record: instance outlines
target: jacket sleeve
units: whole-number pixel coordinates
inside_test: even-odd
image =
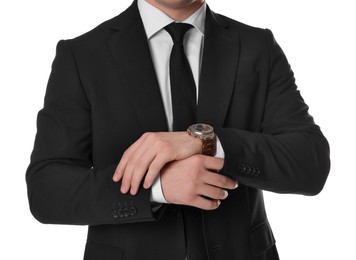
[[[43,223],[64,224],[84,224],[91,225],[124,223],[155,220],[151,209],[150,196],[150,190],[141,189],[136,196],[120,194],[120,183],[114,183],[111,179],[117,165],[94,166],[92,161],[91,146],[92,131],[91,126],[91,108],[84,89],[81,83],[70,46],[67,41],[60,41],[57,47],[56,57],[54,61],[46,92],[45,100],[43,109],[38,113],[36,138],[30,164],[27,170],[26,177],[30,209],[35,218]]]
[[[308,112],[308,108],[296,87],[293,73],[282,50],[276,42],[271,32],[266,30],[266,35],[269,60],[267,91],[263,118],[260,131],[252,132],[229,128],[217,128],[216,131],[225,152],[225,161],[222,173],[237,180],[242,184],[259,189],[282,193],[295,193],[307,195],[315,195],[321,191],[327,178],[330,166],[328,142]]]

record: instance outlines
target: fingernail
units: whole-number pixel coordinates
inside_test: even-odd
[[[218,206],[220,206],[221,202],[219,199],[217,202]]]
[[[225,200],[228,196],[228,193],[225,189],[224,191],[224,198]]]
[[[234,187],[235,190],[239,185],[237,181]]]
[[[118,181],[118,179],[117,175],[114,175],[113,177],[113,181],[116,182]]]
[[[127,188],[124,186],[122,186],[121,189],[121,193],[125,193],[123,194],[127,193]]]

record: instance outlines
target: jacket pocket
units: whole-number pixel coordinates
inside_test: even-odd
[[[260,256],[261,255],[267,251],[272,247],[275,245],[275,239],[269,224],[267,220],[259,224],[250,230],[249,235],[250,244],[252,252],[252,254],[256,257]]]
[[[84,256],[84,260],[123,260],[123,250],[120,248],[105,244],[98,243],[88,240],[86,244]]]

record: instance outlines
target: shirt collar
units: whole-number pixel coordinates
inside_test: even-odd
[[[155,34],[170,23],[175,22],[173,19],[160,10],[148,3],[144,0],[138,0],[138,7],[140,14],[141,18],[143,22],[147,37],[149,39]],[[185,20],[181,22],[190,24],[196,28],[204,36],[205,27],[206,7],[206,3],[204,3],[198,10]]]

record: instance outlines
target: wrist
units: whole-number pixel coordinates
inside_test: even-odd
[[[184,133],[188,136],[188,137],[190,140],[190,148],[191,146],[193,150],[193,154],[202,154],[203,152],[203,143],[201,139],[199,138],[197,138],[191,135],[187,132]]]

